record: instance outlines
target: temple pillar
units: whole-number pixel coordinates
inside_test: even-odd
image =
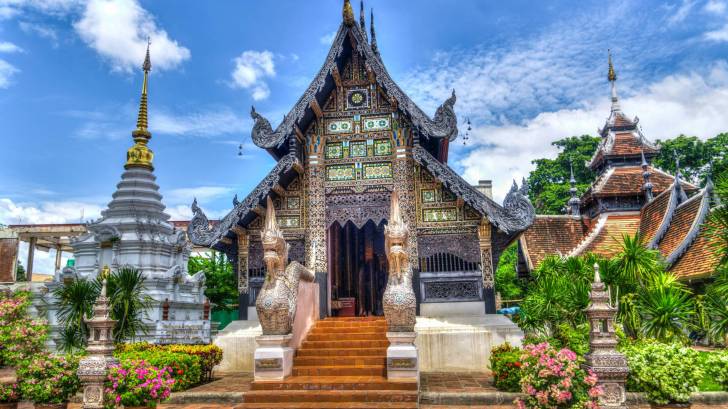
[[[315,281],[319,284],[320,306],[320,318],[330,315],[328,296],[326,224],[325,209],[324,170],[319,160],[319,153],[311,153],[308,157],[308,164],[305,171],[305,186],[306,198],[305,202],[306,216],[305,250],[307,267],[316,273]]]
[[[55,271],[59,271],[61,267],[62,255],[62,248],[60,244],[56,244],[55,264]]]
[[[417,224],[416,215],[416,202],[415,193],[413,189],[415,185],[414,178],[414,166],[412,162],[411,148],[399,146],[395,150],[395,158],[393,166],[394,189],[398,191],[400,207],[403,220],[411,229],[412,233],[408,237],[409,262],[413,269],[419,271],[418,248],[416,229]]]
[[[488,220],[483,218],[478,228],[478,235],[481,260],[481,270],[483,282],[483,294],[485,314],[496,314],[495,301],[495,283],[492,256],[491,226]]]
[[[236,262],[238,289],[238,319],[243,320],[248,320],[248,310],[250,302],[249,283],[249,235],[246,229],[240,228],[236,228],[235,231],[237,235],[237,253]]]
[[[32,282],[33,264],[34,258],[34,254],[37,241],[37,237],[31,237],[29,241],[28,256],[27,258],[26,271],[27,282]]]

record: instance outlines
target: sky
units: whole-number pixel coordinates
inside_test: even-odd
[[[245,197],[274,164],[272,157],[251,143],[251,104],[276,126],[297,100],[322,65],[340,21],[342,0],[294,1],[90,0],[0,0],[0,119],[3,156],[0,162],[0,223],[61,223],[95,219],[109,201],[122,172],[135,122],[142,77],[141,66],[148,37],[151,41],[152,70],[149,88],[150,124],[155,170],[168,212],[175,220],[191,218],[190,204],[195,196],[210,218],[223,217],[232,207],[232,196]],[[430,116],[455,88],[458,98],[455,108],[462,125],[468,117],[474,126],[466,145],[460,138],[451,147],[449,164],[471,182],[492,178],[496,200],[501,201],[512,181],[528,175],[535,158],[556,156],[552,141],[573,135],[594,134],[609,114],[609,85],[607,81],[607,49],[612,49],[622,107],[628,116],[637,116],[648,139],[664,139],[687,133],[705,139],[728,130],[728,0],[490,2],[474,0],[366,0],[366,10],[374,9],[378,44],[387,70],[409,96]],[[40,252],[41,263],[54,257]]]

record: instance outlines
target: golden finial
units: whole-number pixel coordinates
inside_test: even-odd
[[[110,274],[110,268],[108,265],[104,265],[100,274],[100,278],[104,279],[108,279],[108,278]]]
[[[148,40],[145,58],[142,67],[144,74],[136,129],[132,133],[135,144],[127,152],[127,161],[125,165],[126,169],[136,166],[143,167],[153,170],[152,162],[153,158],[153,153],[147,146],[148,142],[151,138],[151,134],[148,130],[148,104],[147,100],[148,82],[148,77],[151,70],[150,49],[151,40]]]
[[[344,23],[348,26],[352,26],[355,22],[355,20],[353,10],[349,0],[345,0],[344,2],[343,9],[343,17]]]
[[[608,74],[608,80],[611,82],[616,81],[617,77],[613,66],[611,52],[612,51],[608,50],[608,67],[609,65]]]

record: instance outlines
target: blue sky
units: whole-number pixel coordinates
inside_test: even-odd
[[[73,222],[98,216],[118,182],[135,122],[141,79],[141,64],[147,37],[151,37],[150,122],[156,172],[169,211],[175,219],[190,217],[189,205],[195,195],[212,218],[226,214],[234,194],[244,197],[274,163],[267,154],[250,144],[251,121],[248,114],[252,103],[277,125],[320,68],[341,18],[341,0],[299,1],[63,0],[0,0],[0,116],[3,156],[0,166],[0,223]],[[550,141],[575,134],[594,133],[608,116],[607,48],[613,49],[623,107],[628,115],[638,115],[647,137],[655,139],[686,133],[706,138],[728,129],[728,11],[725,0],[500,2],[428,0],[406,1],[368,0],[365,9],[373,7],[380,51],[391,74],[418,104],[431,115],[454,87],[458,93],[457,113],[472,120],[475,128],[466,147],[459,140],[451,150],[450,163],[469,180],[493,179],[497,199],[502,197],[512,178],[528,175],[532,159],[554,154]],[[236,155],[239,143],[244,143],[243,156]]]

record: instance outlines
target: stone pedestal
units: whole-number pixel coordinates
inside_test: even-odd
[[[391,345],[387,348],[387,375],[388,379],[419,379],[419,361],[417,348],[414,343],[416,336],[416,332],[387,332],[386,335]]]
[[[258,346],[254,353],[254,378],[256,381],[265,380],[282,380],[291,375],[293,362],[294,349],[289,346],[290,342],[293,337],[292,333],[287,335],[262,335],[256,338]]]

